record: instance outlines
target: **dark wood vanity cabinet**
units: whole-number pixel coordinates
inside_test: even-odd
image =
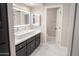
[[[25,41],[21,43],[17,45],[16,46],[16,56],[26,56],[26,41]]]
[[[26,54],[28,57],[31,53],[31,47],[29,46],[31,46],[30,42],[27,46],[26,50]]]
[[[40,33],[32,37],[21,43],[17,45],[16,46],[16,56],[28,56],[39,46],[40,42]]]
[[[16,51],[17,51],[26,46],[26,41],[25,41],[21,43],[17,45],[16,46]]]
[[[35,40],[36,49],[40,44],[40,34],[37,34],[36,37],[36,42]]]
[[[18,51],[17,50],[16,56],[26,56],[26,46],[22,48]]]
[[[31,45],[30,44],[31,47],[31,51],[32,53],[35,49],[35,40],[34,40],[30,43]]]
[[[36,42],[36,49],[40,44],[40,40],[41,39],[37,38],[35,44]]]
[[[31,54],[35,49],[36,47],[35,48],[35,43],[36,39],[35,36],[31,38],[26,41],[27,42],[26,46],[28,47],[26,48],[27,52],[27,54],[26,52],[27,56]]]
[[[26,50],[26,55],[29,56],[35,49],[35,40],[34,40],[28,44]]]

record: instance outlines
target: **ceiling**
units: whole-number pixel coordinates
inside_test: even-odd
[[[40,7],[52,5],[56,5],[56,3],[17,3],[15,4],[23,6],[34,7],[32,8],[36,7]]]
[[[41,7],[45,5],[42,3],[23,3],[27,6],[32,7]]]

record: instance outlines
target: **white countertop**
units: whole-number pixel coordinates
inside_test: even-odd
[[[20,39],[15,39],[15,45],[17,45],[24,41],[25,41],[30,38],[41,32],[41,29],[34,29],[34,33],[24,38]]]

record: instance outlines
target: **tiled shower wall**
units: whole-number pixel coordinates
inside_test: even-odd
[[[50,8],[48,9],[47,10],[47,35],[50,37],[55,37],[56,35],[56,21],[57,15],[56,17],[57,13],[57,8]]]

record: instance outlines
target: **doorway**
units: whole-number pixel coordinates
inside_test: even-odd
[[[56,40],[56,25],[57,19],[56,21],[57,17],[57,8],[48,8],[47,11],[47,43],[50,42],[55,44]]]
[[[47,20],[46,23],[47,21],[46,26],[46,38],[45,42],[46,44],[49,40],[50,41],[54,43],[59,47],[61,47],[61,42],[62,28],[62,22],[63,16],[62,18],[63,14],[63,6],[61,5],[57,6],[47,7],[46,10],[46,17],[47,15],[46,20]]]

